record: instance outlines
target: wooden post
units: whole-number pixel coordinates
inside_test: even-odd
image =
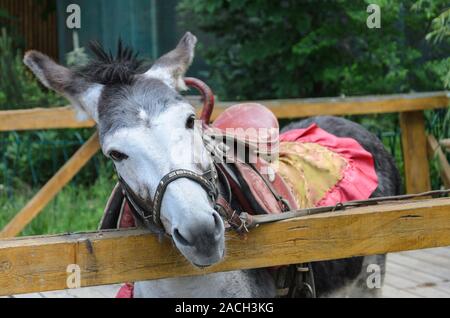
[[[29,224],[56,195],[81,169],[99,149],[98,135],[96,132],[58,171],[35,195],[26,205],[4,228],[0,233],[0,238],[13,237],[20,233],[27,224]]]
[[[417,193],[427,191],[431,189],[428,158],[427,155],[427,139],[425,131],[425,126],[424,115],[422,111],[415,111],[400,113],[400,124],[402,135],[402,143],[404,164],[406,193]]]

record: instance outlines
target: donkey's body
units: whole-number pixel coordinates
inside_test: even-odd
[[[202,276],[139,282],[135,284],[135,297],[272,297],[276,295],[275,285],[272,277],[266,269],[246,271],[238,271],[210,274]],[[339,260],[316,262],[312,264],[314,274],[317,296],[322,297],[372,297],[378,295],[380,289],[368,289],[366,280],[372,271],[367,272],[368,265],[373,264],[380,266],[382,278],[384,278],[386,255],[375,255],[366,257],[357,257]],[[401,182],[399,174],[392,157],[386,150],[378,138],[359,125],[346,119],[329,116],[316,117],[292,123],[284,128],[283,132],[299,128],[305,128],[315,123],[321,128],[330,133],[339,137],[346,137],[353,138],[368,151],[372,154],[379,182],[377,189],[373,193],[372,197],[390,196],[399,194]]]
[[[195,110],[179,93],[185,86],[183,77],[193,58],[196,38],[188,32],[175,49],[157,60],[153,66],[144,73],[139,70],[141,65],[131,51],[120,46],[116,59],[106,53],[98,46],[93,47],[98,58],[83,69],[76,71],[65,68],[39,52],[31,51],[26,54],[24,61],[41,81],[45,85],[67,97],[78,110],[96,120],[103,153],[113,160],[122,185],[126,185],[127,193],[132,193],[142,204],[143,211],[149,211],[162,179],[170,172],[184,170],[200,175],[212,169],[212,159],[202,143],[194,142],[202,139],[200,131],[194,127]],[[184,177],[175,180],[166,187],[158,213],[159,229],[171,236],[175,246],[193,266],[201,267],[213,265],[223,259],[225,251],[224,224],[215,208],[210,195],[200,183]],[[135,286],[135,297],[264,297],[275,296],[276,292],[273,279],[266,269],[209,274],[202,276],[139,282]],[[328,117],[319,117],[290,125],[286,129],[305,127],[314,121],[323,129],[337,136],[354,138],[373,155],[379,183],[373,197],[398,194],[399,184],[398,174],[392,159],[377,138],[358,125],[340,118]],[[333,295],[373,295],[374,291],[366,288],[367,264],[378,264],[384,270],[384,255],[325,262],[318,262],[313,264],[318,296]]]

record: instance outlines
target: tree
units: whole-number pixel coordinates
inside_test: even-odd
[[[380,94],[442,89],[443,58],[448,62],[448,41],[434,44],[424,39],[433,29],[432,19],[446,8],[446,0],[433,0],[432,8],[427,7],[427,11],[413,7],[417,1],[324,1],[292,0],[275,1],[253,0],[182,0],[178,8],[183,16],[201,30],[214,37],[214,44],[200,50],[210,67],[210,80],[220,97],[228,99],[248,99]],[[365,22],[370,14],[366,11],[368,4],[378,4],[381,9],[381,28],[370,29]]]

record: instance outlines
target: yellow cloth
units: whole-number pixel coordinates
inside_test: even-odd
[[[344,170],[347,166],[347,162],[344,158],[325,147],[315,143],[281,142],[279,146],[279,159],[273,163],[273,166],[289,186],[296,199],[299,208],[305,208],[314,207],[343,177]]]

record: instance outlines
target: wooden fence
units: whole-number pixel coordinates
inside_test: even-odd
[[[346,212],[332,213],[289,220],[263,226],[251,232],[244,243],[232,233],[228,233],[228,253],[224,262],[204,270],[198,270],[189,265],[168,242],[159,243],[155,237],[137,230],[97,232],[80,234],[23,238],[15,239],[9,238],[18,234],[73,177],[99,149],[97,134],[94,134],[27,204],[0,233],[0,284],[0,294],[9,294],[60,289],[66,288],[67,264],[77,264],[81,270],[82,287],[127,281],[200,274],[242,268],[253,268],[398,251],[450,245],[450,198],[415,201],[411,203],[392,203],[374,207],[356,208]],[[435,150],[433,140],[426,136],[423,111],[447,107],[449,103],[449,95],[445,92],[376,96],[352,98],[329,98],[293,100],[258,101],[271,109],[278,118],[293,118],[320,115],[346,115],[350,114],[399,113],[402,133],[402,142],[405,164],[406,188],[410,194],[430,190],[430,185],[427,148]],[[17,130],[94,127],[93,121],[77,122],[70,107],[37,109],[0,112],[0,131]],[[225,109],[231,103],[218,103],[213,117]]]

